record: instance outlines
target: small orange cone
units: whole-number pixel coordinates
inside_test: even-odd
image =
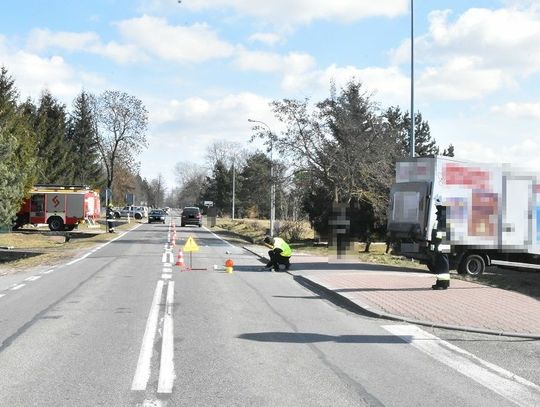
[[[177,261],[175,265],[177,266],[184,267],[186,267],[185,266],[183,258],[183,253],[181,248],[178,253]]]
[[[225,272],[228,273],[232,273],[233,271],[234,262],[230,259],[227,259],[225,263]]]

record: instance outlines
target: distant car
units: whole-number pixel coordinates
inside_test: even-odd
[[[181,220],[181,227],[184,227],[186,225],[196,225],[202,228],[202,215],[198,207],[186,207],[182,209]]]
[[[148,223],[158,222],[165,223],[166,213],[162,210],[158,209],[155,209],[150,212],[148,216]]]
[[[132,218],[139,220],[143,219],[144,217],[148,217],[148,211],[146,207],[142,206],[125,206],[124,208],[115,211],[115,216],[116,218],[127,217],[128,215]]]

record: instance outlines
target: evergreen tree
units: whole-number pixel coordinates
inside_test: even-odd
[[[0,71],[0,225],[11,226],[24,196],[30,188],[34,180],[36,156],[33,147],[33,134],[27,123],[23,110],[18,108],[17,103],[18,94],[14,84],[14,80],[9,76],[6,68],[2,67]]]
[[[50,92],[46,91],[41,96],[36,114],[36,118],[34,124],[37,137],[37,151],[40,158],[38,181],[40,183],[60,184],[73,182],[74,162],[74,156],[72,143],[68,139],[66,135],[66,117],[65,106],[61,104],[52,96]]]
[[[402,112],[399,107],[390,107],[385,111],[384,116],[388,123],[391,131],[395,133],[397,141],[400,146],[400,155],[405,157],[410,155],[410,128],[411,120],[408,112]],[[422,114],[419,112],[415,114],[415,156],[434,156],[439,153],[439,149],[436,143],[436,140],[431,137],[430,127],[428,122],[423,120]]]
[[[96,121],[94,109],[95,103],[93,96],[83,91],[74,99],[73,110],[68,124],[67,135],[67,139],[72,147],[73,167],[72,169],[73,173],[72,178],[74,183],[96,186],[102,181],[102,169],[100,161],[100,156],[98,147]]]
[[[227,168],[222,160],[218,159],[214,166],[211,177],[207,177],[206,185],[206,189],[202,197],[202,200],[209,200],[214,202],[214,206],[222,213],[231,213],[232,203],[232,170]]]

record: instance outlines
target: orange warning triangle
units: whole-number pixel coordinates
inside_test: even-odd
[[[185,252],[189,252],[198,251],[199,249],[199,247],[191,236],[190,235],[183,248],[184,253]]]

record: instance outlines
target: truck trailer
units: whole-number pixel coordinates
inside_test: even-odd
[[[507,164],[483,164],[460,161],[445,157],[420,158],[403,159],[396,163],[396,178],[390,192],[387,230],[389,242],[396,253],[419,261],[432,269],[436,250],[447,254],[451,269],[456,269],[460,274],[478,275],[484,272],[486,266],[495,265],[513,268],[527,268],[540,269],[540,175],[524,170],[519,170]]]
[[[28,197],[24,200],[15,222],[14,229],[17,229],[26,224],[48,224],[50,230],[54,231],[69,230],[73,230],[77,225],[83,221],[87,221],[93,223],[99,219],[100,213],[100,203],[99,192],[91,189],[87,186],[79,185],[36,185],[30,191]]]

